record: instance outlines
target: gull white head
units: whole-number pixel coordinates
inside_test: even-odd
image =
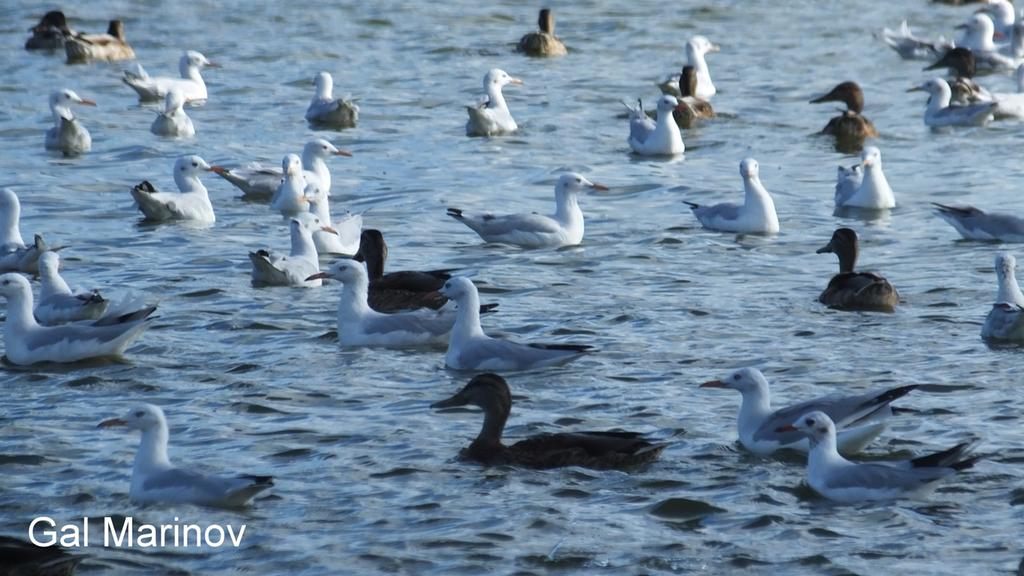
[[[957,28],[966,29],[962,42],[957,43],[974,51],[990,51],[996,49],[993,39],[995,27],[992,17],[985,13],[981,12],[977,12],[964,24],[957,26]]]
[[[97,426],[103,428],[118,426],[122,426],[131,429],[140,430],[144,432],[152,430],[157,430],[167,427],[165,415],[160,407],[146,403],[137,406],[130,410],[126,415],[121,418],[116,418],[105,420]]]
[[[303,150],[303,156],[309,155],[315,157],[326,158],[332,155],[349,157],[353,156],[350,152],[336,148],[333,144],[324,139],[314,139],[306,143]]]
[[[740,176],[745,179],[757,178],[759,175],[759,166],[757,161],[752,158],[747,158],[740,162]]]
[[[368,275],[364,263],[349,259],[342,259],[332,264],[327,271],[310,276],[305,280],[326,279],[334,279],[339,281],[346,286],[358,284],[368,284]]]
[[[523,80],[511,76],[503,70],[497,68],[493,68],[484,76],[483,83],[484,91],[488,91],[494,88],[499,89],[504,86],[510,84],[523,84]]]
[[[45,277],[58,275],[60,261],[59,256],[55,251],[47,251],[39,256],[38,264],[40,276]]]
[[[175,165],[175,175],[180,174],[184,176],[196,176],[203,171],[212,171],[211,167],[207,162],[197,155],[184,156],[176,160]]]
[[[321,70],[315,77],[314,81],[317,97],[321,99],[329,99],[332,97],[333,89],[333,79],[330,73]]]
[[[96,106],[95,102],[91,100],[82,98],[75,92],[69,89],[64,89],[53,92],[49,97],[49,105],[55,116],[59,116],[67,120],[72,120],[74,117],[70,109],[71,104],[78,104],[90,106]]]
[[[872,146],[863,147],[861,154],[861,165],[867,168],[876,167],[881,169],[881,154],[879,148]]]
[[[282,160],[282,171],[287,176],[294,176],[302,174],[302,167],[301,160],[297,154],[287,154]]]
[[[469,296],[477,294],[477,289],[470,279],[465,277],[451,277],[439,291],[443,295],[457,302],[462,302]]]
[[[182,92],[178,88],[173,88],[167,92],[165,99],[165,106],[164,113],[170,113],[175,112],[182,109],[186,101]]]
[[[315,214],[308,212],[302,212],[293,217],[290,224],[293,235],[297,233],[312,238],[312,234],[317,231],[322,231],[337,235],[338,233],[334,228],[327,225]]]
[[[16,194],[10,188],[5,188],[0,191],[0,245],[9,244],[13,244],[24,245],[19,229],[20,213],[20,202]]]
[[[599,190],[608,190],[607,187],[601,184],[594,183],[577,173],[568,173],[560,176],[556,186],[556,193],[561,194],[571,193],[575,194],[580,192],[585,188],[589,188]]]
[[[731,373],[722,379],[709,381],[700,385],[701,388],[724,388],[738,390],[742,395],[753,394],[760,396],[767,396],[769,389],[769,384],[759,369],[752,367],[743,367]]]
[[[20,274],[11,273],[0,276],[0,294],[8,299],[20,296],[32,296],[32,287],[29,283],[29,280]]]
[[[1016,18],[1014,10],[1013,4],[1007,0],[987,0],[989,1],[975,12],[989,14],[998,30],[1003,30],[1007,29],[1013,25]]]
[[[790,425],[781,427],[776,431],[780,432],[791,431],[798,431],[808,436],[812,447],[831,439],[831,443],[834,448],[835,442],[835,424],[829,416],[820,411],[812,411],[802,416]]]
[[[714,44],[704,36],[699,35],[691,38],[686,45],[686,51],[688,58],[693,57],[701,57],[710,52],[716,52],[720,51],[720,47]],[[691,58],[690,65],[697,65]]]
[[[658,119],[662,118],[665,113],[671,118],[671,112],[680,105],[677,99],[673,96],[667,94],[660,97],[657,103]]]
[[[929,95],[928,105],[940,108],[948,107],[951,96],[951,90],[949,85],[945,79],[937,77],[925,82],[908,90],[908,92],[921,91],[928,93]]]
[[[1024,306],[1024,296],[1021,292],[1015,276],[1016,260],[1014,256],[1007,252],[999,252],[995,258],[995,269],[997,276],[998,286],[997,303],[1010,303]]]
[[[200,69],[208,67],[215,68],[220,66],[210,61],[200,52],[192,50],[187,50],[182,56],[179,63],[179,67],[183,69],[190,68]]]

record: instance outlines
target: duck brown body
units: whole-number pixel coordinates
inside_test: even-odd
[[[398,271],[385,274],[384,271],[388,253],[388,249],[380,231],[375,229],[366,229],[361,232],[360,247],[355,259],[365,262],[370,282],[369,286],[368,301],[371,308],[379,312],[386,313],[424,308],[439,309],[449,300],[438,291],[451,276],[452,270],[414,271]]]
[[[534,57],[548,57],[559,56],[567,54],[566,46],[554,34],[554,17],[550,10],[546,8],[540,11],[538,19],[539,31],[526,34],[520,40],[517,46],[518,51]]]
[[[878,136],[878,132],[870,120],[863,116],[864,99],[862,90],[855,82],[847,81],[837,85],[828,93],[818,98],[813,99],[809,103],[818,103],[836,101],[844,103],[848,108],[830,120],[820,133],[836,137],[837,150],[847,152],[855,152],[861,149],[866,138]]]
[[[511,409],[511,395],[504,379],[495,374],[485,373],[476,376],[457,394],[446,400],[433,404],[433,408],[447,408],[471,404],[483,408],[485,415],[483,427],[471,445],[460,452],[461,458],[489,465],[512,465],[542,469],[572,466],[578,466],[595,469],[618,469],[640,466],[656,460],[666,445],[651,443],[639,433],[624,431],[555,433],[538,434],[510,445],[503,444],[501,440],[505,424]]]
[[[673,110],[673,116],[678,126],[685,129],[692,128],[700,120],[714,117],[715,113],[710,103],[695,96],[697,81],[695,69],[688,65],[683,67],[679,78],[680,106]]]
[[[889,281],[880,275],[869,272],[858,272],[854,270],[858,253],[858,240],[855,232],[848,228],[840,228],[834,232],[832,239],[828,244],[817,251],[817,253],[833,252],[839,257],[840,273],[832,277],[827,287],[819,296],[819,301],[827,306],[840,309],[893,312],[899,301],[899,294]]]

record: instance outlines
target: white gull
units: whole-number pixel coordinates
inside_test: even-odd
[[[261,165],[257,162],[251,162],[244,168],[228,169],[221,166],[213,166],[213,171],[241,190],[246,198],[261,199],[272,197],[276,192],[285,174],[280,168]],[[302,155],[302,164],[306,183],[315,182],[330,193],[332,182],[331,175],[325,161],[330,156],[353,156],[350,152],[338,149],[326,140],[317,138],[304,144]]]
[[[485,100],[477,106],[467,106],[468,118],[466,126],[466,132],[468,136],[493,136],[511,133],[516,131],[518,127],[511,115],[502,92],[502,87],[509,84],[523,84],[522,80],[511,76],[501,69],[493,68],[485,75],[483,81],[483,87],[486,94]]]
[[[254,285],[317,287],[323,283],[320,279],[307,280],[313,275],[319,272],[319,263],[317,250],[312,238],[313,229],[318,229],[333,232],[331,228],[322,225],[319,219],[307,212],[290,219],[289,225],[291,248],[287,256],[277,255],[265,250],[248,253],[252,266],[252,280]]]
[[[54,126],[47,130],[45,137],[45,149],[59,150],[66,156],[78,155],[91,150],[91,136],[89,132],[76,118],[70,107],[73,103],[91,106],[97,106],[94,101],[82,98],[72,90],[64,89],[53,92],[49,97],[49,104],[54,122]]]
[[[887,181],[882,167],[881,154],[879,148],[872,146],[866,146],[861,153],[861,162],[849,169],[839,166],[838,171],[834,197],[836,208],[845,207],[869,209],[892,209],[896,204],[893,192]]]
[[[175,88],[167,92],[163,111],[158,112],[150,128],[151,133],[161,136],[187,138],[195,136],[195,129],[191,119],[184,110],[185,98],[179,89]]]
[[[952,94],[946,79],[936,77],[918,86],[911,88],[907,92],[920,91],[928,93],[929,97],[925,111],[924,118],[925,124],[931,127],[969,126],[981,126],[992,120],[997,103],[993,102],[987,102],[962,106],[950,106]]]
[[[39,269],[41,288],[39,299],[34,308],[34,316],[41,325],[53,325],[70,322],[100,318],[107,309],[109,302],[97,291],[73,292],[59,273],[59,255],[55,252],[49,251],[43,253],[39,259]]]
[[[739,233],[778,234],[780,227],[773,200],[760,181],[758,163],[752,158],[747,158],[740,163],[740,173],[744,183],[744,202],[741,206],[733,203],[722,203],[709,206],[704,206],[686,201],[703,227],[714,230]]]
[[[205,101],[208,95],[206,85],[201,75],[200,70],[208,67],[213,68],[218,66],[210,61],[202,54],[196,51],[189,50],[182,55],[179,61],[179,68],[180,78],[166,77],[150,77],[139,63],[135,72],[125,71],[122,80],[138,94],[140,101],[148,101],[159,100],[165,97],[170,90],[177,89],[181,92],[187,102]]]
[[[982,241],[1024,242],[1024,219],[1009,214],[993,213],[987,213],[971,206],[955,206],[933,203],[939,216],[957,230],[964,239]]]
[[[1015,275],[1016,260],[1014,256],[1008,253],[1000,253],[995,258],[995,267],[998,283],[998,291],[996,300],[986,318],[981,331],[982,338],[987,340],[1024,341],[1024,297],[1017,282]]]
[[[20,202],[18,197],[10,188],[0,189],[0,272],[9,271],[19,271],[29,273],[34,273],[38,271],[37,265],[39,256],[45,251],[50,249],[43,241],[41,236],[36,235],[32,246],[26,246],[20,231]]]
[[[649,124],[638,121],[637,117],[642,111],[632,111],[630,115],[630,135],[627,141],[634,153],[647,156],[670,156],[682,154],[685,150],[684,144],[680,130],[672,114],[679,104],[675,97],[668,95],[662,95],[657,101],[657,120],[652,131]]]
[[[305,115],[305,119],[314,126],[322,126],[341,129],[354,127],[358,121],[359,108],[353,101],[341,98],[333,99],[333,79],[329,72],[319,72],[315,79],[316,94],[311,101]]]
[[[204,171],[211,171],[211,167],[200,157],[194,155],[179,158],[174,164],[173,173],[174,180],[179,192],[159,192],[149,181],[144,181],[133,188],[131,194],[147,221],[158,221],[185,220],[207,224],[215,223],[215,214],[206,188],[199,179],[199,174]]]

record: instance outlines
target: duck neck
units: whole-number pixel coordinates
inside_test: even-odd
[[[167,454],[168,438],[168,430],[166,422],[161,422],[160,425],[143,430],[139,449],[136,455],[133,473],[146,472],[154,470],[167,469],[171,467]]]
[[[489,83],[487,87],[487,93],[488,99],[487,108],[492,109],[498,109],[508,111],[507,105],[503,95],[502,89],[500,85],[493,83]]]
[[[475,291],[471,291],[462,301],[458,302],[456,320],[451,333],[451,339],[455,341],[484,335],[480,322],[480,314],[479,310],[480,306],[479,296]]]
[[[40,298],[42,299],[57,295],[71,295],[72,293],[68,285],[59,273],[56,266],[46,266],[40,265],[39,270],[41,282],[41,287]]]
[[[1024,299],[1017,281],[1014,270],[1010,269],[1005,275],[1001,275],[997,297],[997,303],[1010,303],[1024,307]]]
[[[478,435],[471,445],[471,450],[485,448],[502,447],[501,439],[506,422],[510,412],[510,407],[494,404],[487,406],[484,410],[484,422]]]
[[[834,251],[837,256],[839,261],[840,273],[853,273],[858,255],[858,246],[843,245],[836,248]]]
[[[179,170],[174,170],[174,180],[180,192],[185,193],[196,193],[207,194],[207,190],[196,174],[183,172]]]
[[[303,150],[302,161],[304,169],[314,173],[317,177],[322,188],[321,192],[325,194],[329,194],[331,183],[331,175],[323,158],[310,150]]]

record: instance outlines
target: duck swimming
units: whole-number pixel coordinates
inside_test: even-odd
[[[511,115],[502,92],[502,87],[509,84],[520,85],[524,84],[521,79],[512,77],[501,69],[493,68],[484,76],[483,85],[486,97],[482,103],[476,106],[467,106],[468,118],[466,126],[466,132],[468,136],[494,136],[512,133],[517,130],[518,126]]]
[[[981,331],[981,337],[986,340],[1019,341],[1024,341],[1024,297],[1017,282],[1015,275],[1016,260],[1014,256],[1008,253],[1000,253],[995,258],[995,267],[998,283],[998,292],[996,300],[986,318]]]
[[[954,76],[947,81],[951,89],[951,104],[958,106],[963,106],[974,103],[991,101],[993,99],[990,93],[973,80],[976,73],[976,59],[970,49],[958,47],[946,51],[941,58],[922,70],[928,71],[947,67]]]
[[[720,47],[710,42],[706,37],[698,35],[691,38],[685,46],[686,64],[694,69],[697,81],[696,88],[691,92],[694,96],[703,100],[709,100],[718,92],[712,81],[706,59],[706,54],[719,51]],[[671,76],[660,84],[661,91],[665,94],[669,94],[678,98],[685,95],[680,91],[680,77]]]
[[[863,115],[864,98],[862,90],[856,82],[846,81],[837,85],[827,94],[811,100],[810,103],[841,102],[846,105],[846,110],[839,115],[832,118],[820,133],[835,136],[839,142],[853,144],[849,148],[858,149],[862,146],[863,140],[869,137],[877,137],[878,133],[872,122]]]
[[[542,469],[575,466],[597,469],[631,468],[650,463],[657,459],[667,444],[657,444],[646,441],[640,433],[612,431],[603,432],[551,433],[535,435],[510,445],[502,444],[502,434],[511,409],[512,399],[507,383],[500,375],[485,372],[474,377],[457,393],[448,399],[434,403],[431,407],[437,409],[474,405],[484,410],[484,423],[476,439],[459,453],[461,458],[487,465],[511,465]]]
[[[57,10],[48,12],[42,17],[37,25],[28,30],[33,34],[25,43],[25,50],[58,50],[63,48],[67,37],[76,33],[68,27],[65,15],[62,11]]]
[[[124,25],[121,20],[110,20],[106,34],[89,34],[81,33],[72,35],[67,38],[64,46],[68,63],[82,63],[94,61],[117,61],[135,59],[135,53],[125,38]]]
[[[711,104],[707,101],[699,98],[695,95],[697,88],[697,76],[693,66],[688,65],[683,67],[679,79],[678,86],[680,95],[678,99],[680,106],[673,110],[673,116],[680,128],[688,129],[693,127],[699,119],[713,118],[715,114]]]
[[[899,295],[894,287],[882,276],[868,272],[854,272],[858,252],[858,238],[856,232],[849,228],[840,228],[835,231],[829,243],[815,253],[835,253],[839,260],[840,272],[831,279],[827,287],[818,298],[820,302],[832,308],[851,310],[883,311],[892,312],[899,301]]]
[[[567,54],[566,46],[555,35],[555,25],[553,13],[549,8],[540,9],[538,20],[539,31],[526,34],[520,40],[517,46],[518,51],[534,57],[546,57],[561,56]]]
[[[45,139],[45,149],[60,150],[65,156],[73,156],[83,154],[91,149],[91,136],[89,132],[76,118],[70,107],[72,103],[90,106],[97,106],[94,101],[82,98],[69,88],[51,93],[49,103],[55,125],[46,132]]]
[[[364,229],[361,234],[356,260],[365,262],[370,282],[369,301],[371,308],[380,312],[391,312],[424,308],[438,309],[448,303],[448,298],[440,294],[439,290],[450,277],[454,269],[444,269],[428,271],[397,271],[384,274],[385,266],[388,256],[388,247],[379,229]]]

